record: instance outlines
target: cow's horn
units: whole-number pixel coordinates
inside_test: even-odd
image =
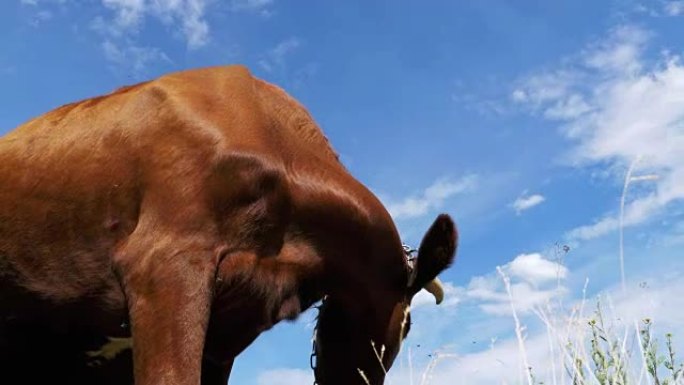
[[[442,283],[439,278],[435,278],[426,284],[423,288],[434,296],[437,304],[439,304],[443,301],[444,297],[444,291]]]

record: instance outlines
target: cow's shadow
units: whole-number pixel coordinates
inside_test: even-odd
[[[133,385],[132,351],[128,349],[120,351],[117,355],[107,360],[95,359],[87,354],[90,347],[100,346],[108,341],[103,337],[98,337],[91,334],[74,332],[62,334],[29,324],[15,324],[6,321],[0,328],[0,374],[3,379],[2,384],[11,385],[43,385],[47,384],[66,385]]]
[[[132,350],[128,347],[116,351],[114,355],[106,358],[91,355],[95,348],[106,345],[109,339],[102,336],[97,336],[91,333],[73,332],[66,334],[47,330],[43,325],[18,324],[0,322],[0,385],[133,385],[133,365]],[[202,384],[216,384],[222,382],[222,374],[217,366],[205,359],[202,363]]]

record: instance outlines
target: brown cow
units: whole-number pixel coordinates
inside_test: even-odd
[[[378,199],[348,173],[307,111],[281,89],[253,77],[244,67],[233,66],[191,70],[172,74],[100,97],[66,105],[20,126],[0,140],[0,373],[2,384],[125,383],[135,379],[135,384],[225,384],[234,358],[261,333],[283,319],[292,319],[323,297],[315,346],[317,354],[316,380],[320,385],[382,384],[406,334],[411,298],[428,284],[439,298],[439,287],[431,282],[453,261],[457,240],[456,228],[448,216],[440,215],[424,237],[415,267],[407,262],[394,222]],[[130,335],[133,351],[125,350]],[[107,363],[125,356],[121,364]]]

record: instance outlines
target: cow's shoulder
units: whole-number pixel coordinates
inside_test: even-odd
[[[204,101],[211,99],[222,102],[241,103],[255,99],[254,84],[256,78],[251,73],[248,68],[241,65],[232,65],[228,66],[218,66],[190,69],[166,74],[149,82],[146,86],[151,88],[160,89],[179,97],[192,98]]]
[[[215,80],[218,78],[227,78],[249,80],[254,79],[254,77],[249,69],[243,65],[235,64],[237,65],[231,65],[211,66],[188,69],[169,73],[157,78],[158,80],[173,79],[187,80],[192,79],[196,80],[202,78]]]

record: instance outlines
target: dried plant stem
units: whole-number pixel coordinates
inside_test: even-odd
[[[365,373],[361,369],[357,369],[358,371],[358,372],[364,381],[366,385],[370,385],[370,383]]]
[[[631,181],[631,177],[634,169],[637,164],[640,160],[640,155],[633,161],[632,161],[627,171],[624,181],[623,189],[620,202],[619,231],[619,255],[620,263],[621,285],[623,292],[626,290],[624,263],[624,210],[627,191]]]
[[[515,331],[518,342],[520,352],[524,367],[524,370],[528,385],[534,385],[531,374],[531,367],[529,364],[522,331],[523,330],[516,311],[509,278],[503,271],[500,266],[497,266],[497,271],[501,277],[508,295],[511,309],[511,313],[515,323]]]

